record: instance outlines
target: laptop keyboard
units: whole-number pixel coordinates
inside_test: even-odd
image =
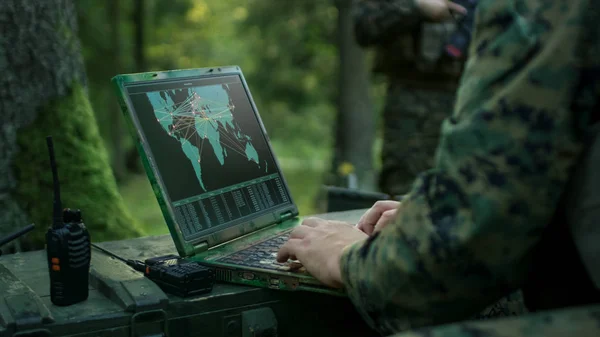
[[[295,262],[289,262],[280,263],[276,261],[276,256],[279,249],[289,238],[290,230],[244,249],[218,259],[216,261],[242,266],[254,267],[258,268],[285,271],[292,271],[290,267],[295,267],[294,270],[300,271],[305,268],[299,268],[299,263]]]

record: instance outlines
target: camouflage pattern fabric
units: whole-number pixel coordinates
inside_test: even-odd
[[[356,40],[362,47],[376,47],[375,72],[386,76],[389,85],[383,114],[384,130],[382,156],[382,169],[379,176],[379,188],[381,192],[394,195],[405,194],[410,188],[417,174],[432,167],[434,154],[438,143],[441,124],[452,110],[455,93],[463,66],[464,60],[451,58],[442,52],[450,34],[456,28],[454,22],[438,23],[426,22],[420,13],[414,0],[357,0],[354,15]]]
[[[501,317],[518,316],[528,313],[528,309],[525,305],[525,301],[521,289],[502,298],[496,302],[482,310],[470,318],[474,319],[483,320]]]
[[[482,322],[471,321],[429,328],[424,328],[409,332],[396,334],[392,337],[514,337],[518,336],[537,337],[595,337],[600,336],[600,305],[576,308],[533,314],[526,317],[512,318],[504,318]]]
[[[442,123],[452,110],[454,102],[454,93],[447,91],[413,89],[394,81],[389,84],[384,111],[384,128],[382,152],[382,167],[379,178],[379,187],[382,192],[392,195],[401,195],[407,193],[418,174],[433,167],[434,156],[439,140],[440,131]]]
[[[382,169],[379,176],[379,189],[383,192],[392,195],[400,195],[408,192],[417,175],[433,166],[434,155],[438,144],[441,124],[452,110],[454,103],[454,90],[458,81],[454,81],[460,73],[462,62],[437,55],[435,68],[424,69],[422,65],[429,63],[426,56],[442,50],[447,33],[453,29],[452,25],[428,24],[423,22],[413,0],[363,0],[358,2],[355,14],[357,39],[362,46],[376,45],[378,49],[376,70],[388,75],[389,84],[384,111],[384,139],[382,151]],[[503,299],[475,316],[482,319],[499,316],[515,315],[526,311],[521,296],[517,299]],[[417,47],[425,42],[429,40],[430,50]],[[430,25],[424,30],[423,25]]]
[[[357,0],[354,13],[355,25],[355,33],[357,42],[363,46],[379,44],[386,44],[397,40],[399,36],[410,33],[410,29],[415,27],[421,22],[421,18],[414,0]]]
[[[522,287],[532,266],[532,252],[540,242],[544,230],[552,218],[570,174],[582,151],[584,134],[600,100],[600,32],[598,3],[590,1],[482,0],[478,6],[474,33],[468,61],[452,115],[443,122],[440,141],[433,168],[420,174],[413,187],[400,206],[396,220],[364,241],[346,248],[341,259],[342,278],[350,298],[367,321],[385,335],[416,328],[460,321],[471,317],[492,303]]]
[[[355,26],[354,32],[357,43],[364,47],[374,47],[376,51],[375,71],[407,84],[424,86],[443,87],[453,90],[456,86],[464,65],[464,59],[449,57],[444,51],[445,47],[451,34],[458,28],[454,20],[441,23],[436,23],[425,20],[416,5],[415,0],[355,0],[354,20]]]
[[[424,22],[413,0],[362,0],[357,3],[355,14],[355,30],[357,41],[364,46],[376,46],[378,55],[375,70],[388,76],[389,83],[383,116],[384,139],[382,151],[382,169],[379,176],[379,191],[392,195],[401,195],[408,192],[418,174],[433,167],[434,156],[439,140],[441,125],[453,108],[458,79],[463,65],[461,61],[439,55],[435,59],[435,66],[424,69],[423,65],[430,63],[427,56],[441,51],[446,40],[447,35],[453,28],[452,23],[434,24]],[[474,316],[480,319],[526,313],[521,292],[517,292],[510,298],[506,297]],[[418,47],[427,42],[430,50]]]

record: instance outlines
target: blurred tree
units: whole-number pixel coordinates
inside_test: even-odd
[[[338,97],[338,113],[336,123],[336,134],[332,169],[337,170],[341,163],[348,163],[352,164],[358,183],[356,187],[362,190],[375,191],[375,172],[373,168],[373,144],[376,132],[375,115],[370,101],[369,88],[369,74],[365,62],[365,53],[358,45],[355,40],[354,35],[352,12],[353,0],[335,0],[338,11],[338,30],[339,70],[338,81],[339,90]]]
[[[134,10],[132,3],[115,0],[106,1],[84,0],[77,0],[77,7],[79,28],[78,33],[81,42],[88,82],[89,94],[99,129],[110,156],[113,170],[118,181],[124,179],[129,170],[129,162],[125,162],[127,151],[133,147],[133,143],[126,133],[121,110],[117,103],[115,94],[110,86],[110,78],[118,73],[134,71],[133,32],[132,15],[126,15]],[[135,167],[139,158],[137,155],[130,166]],[[98,13],[105,13],[105,15],[98,15]]]
[[[110,119],[112,126],[110,136],[112,140],[112,151],[110,151],[112,160],[112,165],[117,181],[122,181],[125,177],[127,173],[127,169],[125,161],[127,150],[123,142],[124,134],[123,121],[120,106],[115,98],[110,106]],[[112,47],[110,50],[111,59],[114,64],[114,71],[119,73],[121,69],[121,34],[120,30],[121,24],[121,10],[118,0],[110,0],[107,9],[108,20],[111,24],[111,43]]]
[[[272,138],[294,143],[297,138],[314,146],[327,147],[333,140],[331,129],[335,114],[335,99],[337,95],[336,80],[338,72],[337,61],[337,50],[335,45],[337,9],[332,2],[319,0],[306,0],[293,2],[261,0],[248,0],[247,4],[248,12],[247,18],[239,28],[238,32],[251,40],[248,52],[257,62],[246,71],[249,84],[262,110],[266,126]]]
[[[107,153],[100,136],[86,90],[86,78],[77,31],[77,15],[71,0],[44,2],[33,0],[5,0],[0,3],[0,24],[3,28],[3,37],[0,42],[0,68],[2,72],[0,96],[0,115],[4,118],[0,132],[0,235],[31,222],[38,227],[22,241],[22,249],[43,249],[45,231],[52,219],[52,182],[45,136],[51,134],[54,139],[64,206],[81,209],[93,240],[97,241],[138,236],[141,232],[124,207],[111,170]]]
[[[147,2],[144,0],[135,0],[132,8],[133,38],[134,43],[133,48],[134,72],[143,72],[148,71],[146,59],[146,26]],[[139,173],[143,172],[143,166],[141,162],[137,148],[130,146],[127,150],[123,147],[117,148],[115,143],[114,151],[116,156],[123,160],[127,163],[127,168],[130,172]],[[122,119],[118,120],[122,123]]]
[[[280,137],[288,141],[292,137],[301,137],[315,147],[336,143],[332,168],[334,173],[341,162],[349,162],[353,164],[361,189],[373,190],[375,180],[373,166],[373,146],[376,116],[370,103],[369,96],[370,83],[364,52],[354,41],[351,13],[352,0],[338,1],[306,0],[292,3],[282,1],[248,0],[249,15],[243,26],[245,37],[255,30],[260,37],[251,45],[251,52],[258,64],[248,73],[249,83],[259,100],[269,113],[264,117],[267,128],[273,139]],[[310,123],[314,120],[319,126],[314,128]]]
[[[155,0],[144,0],[144,60],[147,70],[155,69],[159,70],[204,67],[228,64],[241,65],[272,140],[287,144],[281,151],[292,152],[295,158],[328,161],[322,156],[329,153],[333,139],[332,126],[336,111],[338,56],[335,44],[337,9],[331,1],[304,0],[291,6],[286,2],[275,2],[268,0],[182,0],[174,2]],[[107,84],[110,77],[117,73],[113,59],[104,56],[113,52],[110,35],[111,23],[106,16],[95,15],[107,3],[90,0],[80,0],[81,33],[90,83],[92,102],[101,126],[102,134],[113,153],[118,151],[112,133],[114,121],[112,103],[115,99]],[[141,71],[135,57],[138,44],[135,37],[138,33],[133,14],[121,16],[121,72]],[[136,2],[118,2],[122,13],[136,13]],[[134,169],[140,158],[134,150],[128,158],[128,170]],[[124,138],[122,148],[133,149],[129,136]]]
[[[241,66],[289,182],[297,195],[303,195],[308,200],[318,186],[319,177],[331,165],[334,139],[334,127],[339,99],[339,57],[337,45],[337,26],[338,11],[334,1],[304,0],[295,2],[264,0],[180,0],[176,1],[144,0],[143,67],[138,66],[135,55],[137,49],[136,1],[119,1],[119,45],[115,46],[113,17],[99,14],[110,11],[110,1],[78,0],[80,35],[89,82],[90,96],[102,136],[111,155],[115,172],[119,172],[117,156],[120,149],[127,152],[127,173],[141,172],[139,157],[126,130],[119,141],[116,137],[121,112],[113,107],[116,99],[109,85],[109,78],[120,72],[207,67],[228,64]],[[372,96],[376,102],[385,95],[385,87],[382,88]],[[130,190],[132,177],[128,176],[123,182],[123,188]],[[134,187],[142,194],[150,189]],[[118,52],[120,57],[106,57]],[[376,109],[376,117],[381,109]]]
[[[318,0],[305,0],[292,3],[280,1],[276,2],[265,0],[248,0],[249,15],[242,28],[247,36],[248,27],[261,37],[253,44],[252,53],[258,60],[258,65],[252,75],[253,79],[262,85],[257,90],[269,97],[275,97],[290,104],[296,113],[301,112],[294,107],[309,104],[313,99],[334,101],[336,93],[335,86],[329,86],[325,84],[334,82],[337,71],[335,40],[336,32],[335,21],[337,14],[336,8],[329,2]]]
[[[337,71],[336,48],[331,44],[334,39],[336,10],[333,5],[314,0],[306,0],[292,6],[285,2],[275,2],[268,0],[196,0],[171,2],[148,1],[148,23],[153,26],[148,31],[147,61],[151,69],[195,68],[233,64],[241,66],[261,115],[272,140],[285,141],[295,156],[306,157],[323,152],[331,142],[330,128],[335,112],[335,75]]]
[[[144,0],[135,0],[135,3],[133,11],[133,19],[135,30],[135,34],[134,38],[135,42],[134,56],[136,69],[136,72],[143,72],[148,70],[146,65],[145,48],[145,28],[146,8]]]

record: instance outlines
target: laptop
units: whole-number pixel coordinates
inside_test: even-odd
[[[218,67],[116,75],[111,81],[118,94],[118,99],[171,235],[180,256],[214,268],[217,281],[284,290],[302,290],[344,296],[344,290],[327,287],[309,274],[297,261],[276,262],[276,253],[294,227],[301,223],[297,207],[293,200],[242,72],[238,66]]]

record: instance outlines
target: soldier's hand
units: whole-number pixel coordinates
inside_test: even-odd
[[[357,224],[357,228],[369,235],[383,228],[395,218],[400,202],[396,201],[384,200],[386,201],[377,201],[360,219]]]
[[[428,19],[432,21],[437,22],[444,21],[452,18],[452,14],[455,12],[464,15],[467,11],[464,7],[453,2],[448,0],[416,0],[417,5],[423,15]]]
[[[317,218],[307,218],[301,225],[294,228],[290,235],[288,240],[280,249],[277,255],[277,261],[284,262],[291,258],[293,260],[297,259],[306,269],[310,274],[325,284],[329,286],[338,288],[342,287],[340,261],[344,248],[368,237],[366,234],[356,229],[355,226],[343,222],[335,221],[328,221]]]

